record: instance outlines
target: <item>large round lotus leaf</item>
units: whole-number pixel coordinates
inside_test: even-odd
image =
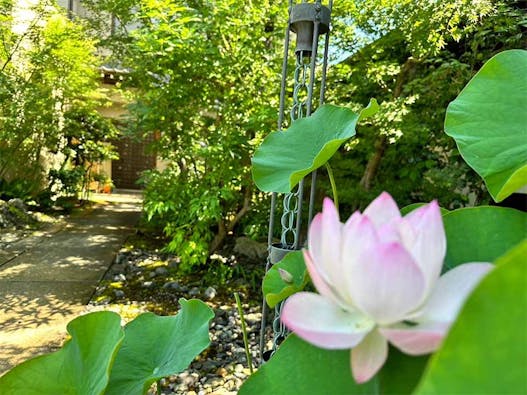
[[[302,340],[294,335],[290,335],[281,345],[274,356],[244,383],[239,391],[239,395],[270,395],[285,394],[289,395],[348,394],[374,394],[377,383],[375,379],[363,385],[357,385],[351,375],[350,366],[350,350],[326,350],[318,348]]]
[[[483,280],[467,301],[440,350],[432,357],[416,393],[420,395],[469,394],[477,395],[484,394],[527,394],[527,299],[526,295],[527,285],[527,240],[496,261],[496,266]]]
[[[379,374],[366,383],[360,385],[355,382],[351,374],[350,365],[350,350],[328,350],[318,348],[302,340],[293,334],[288,337],[280,346],[275,355],[244,383],[239,392],[240,395],[275,395],[279,394],[296,395],[322,395],[345,394],[349,395],[398,394],[410,394],[417,384],[428,359],[428,356],[413,357],[403,354],[390,346],[388,360]]]
[[[484,180],[490,193],[495,201],[501,201],[527,183],[527,50],[510,50],[499,53],[489,60],[473,78],[454,101],[448,106],[445,122],[445,132],[455,139],[460,152],[464,159]]]
[[[445,268],[450,269],[465,262],[492,262],[527,237],[527,214],[523,212],[510,208],[484,206],[480,207],[466,208],[451,211],[443,216],[444,225],[447,238],[447,251],[445,261]]]
[[[278,131],[270,133],[256,151],[252,160],[252,173],[254,182],[260,190],[267,192],[276,192],[285,193],[290,192],[299,181],[314,170],[324,165],[343,143],[355,135],[355,126],[359,120],[372,115],[378,110],[378,104],[373,98],[367,107],[357,114],[347,108],[330,105],[322,105],[312,116],[296,120],[286,131]]]
[[[47,394],[96,395],[104,392],[109,379],[111,365],[124,335],[120,323],[121,319],[118,314],[110,312],[95,312],[75,318],[68,324],[67,329],[72,338],[57,352],[37,357],[27,361],[17,366],[0,378],[0,395],[40,395]]]
[[[125,326],[125,338],[115,360],[107,390],[105,394],[110,395],[128,395],[145,394],[153,382],[186,369],[193,359],[210,344],[209,333],[209,322],[214,316],[211,308],[201,301],[180,299],[181,310],[174,316],[160,316],[150,313],[144,313]]]

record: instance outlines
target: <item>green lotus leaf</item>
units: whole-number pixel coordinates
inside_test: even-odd
[[[260,190],[267,192],[274,192],[285,193],[290,192],[299,181],[314,170],[324,165],[333,155],[343,143],[355,135],[355,128],[358,121],[377,112],[379,107],[376,101],[372,99],[367,107],[357,114],[347,108],[330,105],[323,105],[310,117],[298,119],[285,131],[275,131],[267,136],[252,158],[252,172],[253,180]]]
[[[420,395],[465,394],[527,394],[527,300],[526,296],[527,282],[527,239],[497,260],[496,266],[482,281],[469,298],[441,348],[431,359],[416,393]]]
[[[264,278],[262,287],[266,302],[271,308],[291,295],[304,289],[309,281],[309,276],[304,261],[303,255],[301,251],[294,251],[289,253],[279,262],[273,265],[266,274]],[[291,278],[283,278],[289,274]]]
[[[357,385],[351,375],[350,366],[350,350],[327,350],[318,348],[302,340],[294,335],[290,335],[281,345],[273,357],[266,363],[242,385],[238,395],[271,395],[282,394],[295,395],[318,394],[375,394],[376,381],[372,380],[362,385]]]
[[[459,150],[464,159],[484,180],[493,199],[499,202],[522,187],[527,184],[527,50],[510,50],[499,53],[488,61],[472,79],[454,101],[448,106],[445,122],[445,132],[455,139]]]
[[[143,313],[125,326],[125,338],[115,360],[106,394],[111,395],[123,395],[145,394],[153,382],[167,376],[183,371],[199,353],[209,346],[209,322],[214,316],[213,310],[204,303],[198,300],[190,300],[180,299],[181,310],[174,316],[158,316],[152,313]]]
[[[327,350],[316,347],[304,341],[293,334],[284,341],[270,360],[266,363],[242,385],[238,395],[265,395],[286,394],[290,395],[321,394],[347,394],[351,395],[368,394],[408,394],[416,387],[429,356],[414,357],[406,355],[391,347],[390,348],[387,362],[379,374],[368,382],[360,385],[356,383],[351,375],[350,364],[350,350]]]
[[[17,366],[0,378],[0,394],[5,395],[17,395],[21,394],[32,395],[55,394],[90,395],[103,394],[109,380],[111,366],[124,335],[119,314],[104,311],[90,313],[76,318],[67,324],[67,330],[71,337],[60,350],[50,354],[40,356],[27,361]]]
[[[465,262],[492,262],[527,237],[527,214],[517,210],[509,208],[485,206],[480,207],[464,208],[452,211],[443,216],[444,225],[447,238],[447,251],[445,261],[445,268],[450,269]]]

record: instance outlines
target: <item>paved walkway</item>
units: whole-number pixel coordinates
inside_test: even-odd
[[[100,202],[92,210],[68,219],[61,225],[33,235],[13,244],[7,249],[0,252],[0,375],[15,365],[36,355],[56,349],[64,340],[66,324],[82,311],[111,263],[116,253],[132,230],[139,217],[141,202],[140,196],[127,193],[119,193],[110,195],[95,195],[94,199]]]

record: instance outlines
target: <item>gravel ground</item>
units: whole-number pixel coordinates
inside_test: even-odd
[[[194,395],[199,394],[236,394],[243,382],[250,374],[244,346],[240,320],[232,293],[232,288],[236,288],[236,283],[225,292],[221,292],[218,286],[206,284],[201,280],[179,276],[174,272],[178,262],[176,257],[166,256],[157,252],[134,249],[120,251],[111,267],[93,297],[88,310],[97,310],[104,309],[116,311],[126,320],[131,319],[142,311],[153,311],[159,314],[174,314],[180,298],[199,298],[209,305],[216,314],[210,326],[211,346],[195,359],[188,369],[181,373],[160,380],[161,393]],[[255,370],[259,361],[259,341],[261,314],[261,302],[253,295],[241,288],[240,293],[242,301],[249,301],[242,304],[252,360]],[[231,257],[231,263],[235,261],[235,257]]]

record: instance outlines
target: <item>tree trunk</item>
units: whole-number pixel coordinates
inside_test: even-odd
[[[222,247],[228,234],[233,230],[236,225],[243,217],[248,211],[250,207],[250,198],[251,194],[249,189],[244,196],[244,200],[243,205],[239,211],[236,214],[233,219],[229,221],[227,225],[225,225],[225,221],[223,219],[219,221],[218,226],[218,230],[216,234],[209,247],[209,254],[213,253]]]
[[[367,191],[370,190],[372,181],[376,175],[388,143],[387,136],[380,134],[375,143],[375,151],[368,161],[364,174],[359,184]],[[415,70],[415,67],[417,63],[414,58],[410,57],[406,61],[401,68],[401,70],[397,78],[392,97],[395,99],[401,96],[403,86],[406,80],[412,75]]]

